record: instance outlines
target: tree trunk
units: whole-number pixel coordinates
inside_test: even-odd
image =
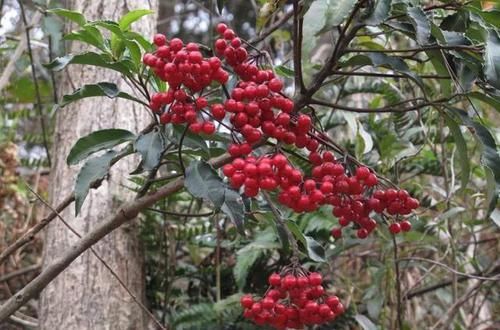
[[[93,254],[87,251],[43,291],[40,298],[39,320],[41,329],[83,330],[88,329],[146,329],[148,321],[144,313],[110,273]],[[59,110],[57,114],[54,141],[50,199],[52,204],[56,205],[72,192],[79,168],[67,165],[65,160],[71,147],[77,139],[93,131],[108,128],[123,128],[137,133],[148,124],[148,116],[145,108],[128,101],[104,98],[89,98]],[[134,198],[134,193],[128,189],[127,175],[137,164],[137,158],[129,157],[117,163],[113,168],[108,179],[97,190],[91,191],[85,202],[80,215],[75,218],[73,206],[63,212],[64,219],[81,234],[86,233],[108,215],[114,213],[121,202]],[[143,258],[138,237],[137,223],[132,223],[127,227],[119,228],[93,247],[97,252],[119,276],[139,299],[145,300]],[[111,19],[116,20],[129,10],[138,9],[156,9],[157,0],[69,0],[67,7],[83,13],[88,20]],[[114,82],[124,90],[130,90],[117,73],[92,67],[70,66],[62,78],[60,91],[66,94],[87,83],[105,81]],[[78,238],[57,219],[50,224],[46,234],[43,266],[47,265],[66,251]],[[150,38],[154,33],[156,18],[155,14],[144,17],[132,28]],[[88,47],[75,42],[70,48],[70,54],[86,51]]]

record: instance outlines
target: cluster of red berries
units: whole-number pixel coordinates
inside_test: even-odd
[[[223,118],[223,110],[230,114],[230,121],[235,131],[241,134],[246,143],[253,143],[259,140],[265,135],[276,139],[287,144],[294,144],[300,148],[307,147],[314,151],[318,146],[317,141],[309,137],[308,133],[312,127],[312,121],[310,116],[305,114],[292,114],[294,107],[293,101],[281,94],[283,87],[283,82],[275,76],[272,70],[259,69],[257,65],[253,64],[248,52],[242,46],[242,42],[233,31],[224,24],[219,24],[217,28],[220,38],[215,41],[215,50],[232,68],[239,79],[235,87],[230,94],[230,98],[223,104],[215,105],[217,114],[212,110],[214,117]],[[246,155],[244,143],[230,145],[229,152],[234,156]]]
[[[400,221],[389,224],[389,229],[393,233],[410,230],[411,224],[402,217],[412,212],[420,204],[404,190],[377,190],[378,177],[366,167],[360,166],[351,171],[329,151],[318,152],[319,139],[313,129],[311,116],[294,111],[294,102],[282,94],[283,82],[274,75],[273,71],[259,68],[254,62],[255,58],[250,55],[234,31],[222,23],[216,27],[220,37],[215,42],[215,54],[220,57],[204,58],[198,45],[193,43],[184,44],[178,37],[170,40],[160,34],[154,36],[155,52],[144,56],[143,60],[158,77],[169,83],[169,91],[152,94],[151,108],[160,115],[161,123],[187,124],[194,133],[214,134],[216,127],[208,116],[222,123],[227,123],[225,115],[229,115],[230,128],[235,139],[239,140],[234,133],[239,134],[243,141],[229,145],[228,152],[235,160],[223,168],[223,172],[229,179],[231,186],[236,189],[242,188],[247,197],[256,197],[260,190],[277,191],[279,202],[297,212],[313,212],[323,205],[333,205],[333,215],[339,219],[340,228],[335,228],[330,232],[335,239],[342,236],[342,228],[352,224],[359,238],[366,238],[375,228],[377,223],[371,216],[372,212],[381,214],[383,218],[393,216]],[[263,138],[275,138],[279,143],[290,144],[309,150],[309,160],[313,167],[310,176],[306,177],[302,171],[293,167],[281,153],[259,157],[250,156],[253,144]],[[230,67],[238,80],[225,102],[211,104],[203,93],[214,81],[223,84],[227,82],[229,75],[223,67],[224,63]]]
[[[252,295],[244,295],[241,299],[240,303],[244,309],[244,317],[250,319],[258,325],[268,325],[278,329],[284,329],[288,328],[301,329],[306,325],[324,324],[330,322],[344,312],[344,307],[337,296],[326,294],[325,289],[322,285],[323,280],[321,274],[317,273],[310,273],[300,267],[298,268],[287,268],[280,274],[274,273],[269,278],[270,287],[263,298],[255,301]]]
[[[187,123],[193,132],[202,132],[209,134],[215,133],[215,125],[201,116],[200,111],[208,106],[208,101],[203,97],[194,95],[215,82],[223,84],[228,81],[229,75],[222,67],[222,62],[218,57],[204,58],[197,44],[193,43],[184,44],[181,39],[174,38],[169,41],[163,34],[156,34],[153,41],[157,48],[153,54],[145,54],[142,61],[153,70],[155,75],[169,84],[169,91],[152,94],[150,105],[151,109],[160,115],[160,120],[162,124],[172,123],[177,124]]]

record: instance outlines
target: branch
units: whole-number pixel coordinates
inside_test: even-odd
[[[257,44],[261,42],[287,22],[292,16],[293,16],[294,12],[293,10],[284,14],[279,20],[269,27],[261,32],[260,35],[249,40],[248,41],[248,42],[253,44]]]
[[[433,285],[417,290],[408,292],[404,297],[405,301],[421,295],[443,288],[452,284],[454,282],[451,280],[445,280],[447,281],[442,281]],[[462,275],[458,275],[459,277],[456,282],[462,282],[475,279],[479,276],[485,276],[490,277],[496,275],[500,272],[500,266],[496,266],[491,272],[485,273],[480,272],[469,274]]]
[[[44,118],[40,90],[34,62],[34,60],[31,46],[30,33],[30,28],[28,24],[23,4],[21,0],[18,0],[19,6],[20,6],[21,16],[25,29],[27,48],[30,61],[31,70],[35,91],[38,114],[40,118],[40,122],[42,133],[43,142],[49,167],[51,166],[51,160],[48,142],[47,135],[47,130]]]
[[[45,270],[22,289],[6,301],[0,308],[0,323],[4,321],[18,309],[31,299],[39,294],[49,283],[72,263],[75,259],[105,236],[125,223],[132,220],[138,215],[140,211],[152,206],[158,201],[180,190],[184,187],[184,177],[179,177],[156,191],[146,195],[138,199],[124,203],[119,209],[116,214],[108,217],[92,230],[85,235],[77,242],[70,247],[66,253],[47,266]],[[210,163],[213,167],[218,168],[231,161],[232,157],[227,153],[213,159]]]
[[[36,264],[12,272],[1,277],[0,278],[0,283],[7,281],[18,276],[24,275],[31,272],[35,272],[41,269],[41,264]]]
[[[367,72],[353,71],[349,72],[341,71],[332,71],[331,74],[333,75],[356,76],[380,77],[391,78],[403,78],[412,79],[409,76],[400,74],[394,74],[374,72]],[[453,79],[449,76],[441,75],[419,75],[420,78],[427,79]],[[329,82],[325,82],[326,85]]]
[[[302,8],[299,4],[299,0],[294,0],[293,3],[293,53],[294,71],[294,75],[295,93],[301,93],[301,94],[305,92],[305,87],[303,79],[302,68],[302,39],[303,35],[302,33],[303,19],[304,18],[300,17]]]
[[[349,49],[351,48],[345,49],[345,53],[405,53],[407,52],[412,53],[416,53],[425,51],[430,50],[466,50],[480,52],[484,49],[480,46],[456,45],[441,45],[435,44],[437,45],[430,45],[421,47],[402,49]]]
[[[419,104],[409,107],[396,107],[399,105],[416,101],[420,99],[413,99],[402,102],[397,104],[379,108],[363,108],[351,107],[343,105],[335,104],[319,100],[313,99],[311,100],[311,104],[315,104],[324,106],[332,108],[351,112],[364,113],[401,113],[420,110],[422,108],[428,106],[433,106],[437,104],[448,102],[452,98],[448,98],[444,99],[440,99],[435,101],[424,102],[420,102]]]

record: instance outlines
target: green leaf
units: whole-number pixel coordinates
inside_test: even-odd
[[[52,13],[57,15],[68,19],[74,22],[80,26],[86,25],[87,21],[83,15],[81,13],[61,8],[53,8],[55,9],[51,9],[47,10],[48,13]]]
[[[141,62],[142,56],[139,44],[135,41],[133,41],[125,40],[124,43],[126,47],[128,50],[130,57],[137,67],[138,66],[142,63]]]
[[[102,155],[88,160],[81,169],[76,179],[75,190],[75,214],[77,215],[80,213],[82,205],[88,194],[90,187],[96,182],[103,179],[108,173],[112,159],[117,155],[117,151],[109,151]]]
[[[421,7],[412,7],[408,9],[408,15],[415,29],[416,33],[416,39],[419,45],[427,45],[431,34],[431,28],[430,23],[425,13]]]
[[[137,9],[139,10],[134,10],[127,13],[120,19],[119,23],[118,23],[121,30],[124,31],[128,29],[132,23],[140,19],[141,17],[154,13],[154,11],[145,9]]]
[[[490,169],[496,186],[492,195],[490,198],[490,203],[488,211],[489,216],[496,206],[496,201],[498,197],[498,193],[500,192],[500,157],[496,143],[496,142],[493,136],[486,127],[470,118],[467,113],[460,109],[448,106],[449,111],[461,120],[463,125],[467,126],[469,129],[475,136],[482,146],[481,161],[483,165]]]
[[[296,240],[297,240],[305,247],[307,246],[307,242],[305,236],[295,222],[291,221],[287,221],[285,222],[288,228],[292,233]]]
[[[54,59],[53,61],[45,66],[48,69],[56,71],[60,71],[70,64],[75,64],[88,65],[107,68],[119,72],[129,77],[132,73],[133,63],[128,60],[115,61],[110,55],[106,54],[100,54],[92,52],[88,52],[76,55],[68,55]]]
[[[221,209],[231,220],[235,225],[238,231],[242,235],[244,235],[245,206],[242,196],[238,192],[228,188],[224,188],[224,200],[222,204]]]
[[[135,140],[134,145],[134,149],[139,152],[142,158],[138,169],[143,170],[149,171],[153,169],[160,163],[162,155],[164,151],[165,147],[165,140],[162,128],[157,127],[150,132],[141,135]],[[134,173],[138,173],[135,170]]]
[[[233,274],[237,285],[240,290],[244,289],[247,279],[248,275],[252,267],[255,263],[264,253],[264,249],[257,249],[248,249],[240,250],[237,254],[236,259],[236,263],[233,269]]]
[[[380,24],[386,20],[389,16],[390,13],[392,0],[377,0],[370,15],[364,20],[364,23],[368,25],[375,26]]]
[[[294,70],[291,69],[283,65],[280,65],[275,67],[275,72],[279,75],[285,77],[294,77]]]
[[[496,96],[490,96],[480,92],[476,91],[474,92],[470,92],[466,94],[469,97],[483,102],[491,106],[493,110],[500,111],[500,97]]]
[[[81,30],[70,32],[72,33],[66,34],[63,38],[64,40],[79,41],[92,45],[101,50],[105,52],[108,51],[103,37],[101,33],[98,29],[91,25],[86,25]]]
[[[131,100],[145,105],[147,104],[140,100],[125,92],[121,92],[116,84],[108,82],[99,82],[101,83],[85,85],[75,90],[72,94],[64,95],[58,106],[63,107],[73,102],[80,100],[84,98],[105,96],[111,98],[121,98]]]
[[[377,67],[385,67],[399,72],[407,76],[413,80],[424,90],[426,89],[422,80],[415,72],[411,71],[405,61],[398,57],[393,56],[389,56],[385,54],[381,53],[368,53],[365,55],[356,55],[350,58],[346,61],[340,64],[341,67],[356,66],[364,66],[369,65]]]
[[[95,131],[88,135],[79,139],[71,149],[66,160],[68,165],[74,165],[85,159],[90,155],[99,151],[112,148],[122,143],[134,140],[135,136],[132,132],[122,129],[105,129],[103,130]]]
[[[312,260],[316,262],[325,262],[325,251],[323,247],[315,240],[310,236],[304,236],[304,237],[306,241],[306,245],[308,257]]]
[[[497,32],[491,29],[488,33],[488,37],[484,57],[484,72],[487,82],[497,89],[500,89],[500,39]]]
[[[203,161],[192,161],[186,170],[184,185],[189,192],[195,197],[204,199],[212,202],[217,209],[222,207],[225,200],[225,194],[226,186],[211,165]],[[226,210],[233,205],[237,201],[231,197],[235,197],[232,195],[227,197],[231,201],[226,206]],[[232,193],[228,193],[229,196]]]
[[[354,317],[355,319],[358,323],[363,329],[364,330],[376,330],[378,329],[376,325],[368,318],[365,316],[360,314],[356,314]]]
[[[223,10],[225,4],[225,0],[217,0],[217,7],[219,14],[222,14],[222,10]]]
[[[461,174],[461,186],[463,190],[466,187],[469,181],[470,177],[470,160],[468,156],[467,145],[459,126],[455,120],[445,113],[444,117],[447,124],[454,139],[457,149],[458,155],[460,160]]]

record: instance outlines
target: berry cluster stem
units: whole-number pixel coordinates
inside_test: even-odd
[[[268,193],[263,191],[262,194],[264,198],[269,205],[274,216],[276,221],[283,227],[287,234],[288,239],[290,243],[292,249],[292,253],[291,262],[294,263],[299,263],[299,251],[297,242],[293,236],[292,232],[289,229],[281,215],[280,211],[276,207]]]

